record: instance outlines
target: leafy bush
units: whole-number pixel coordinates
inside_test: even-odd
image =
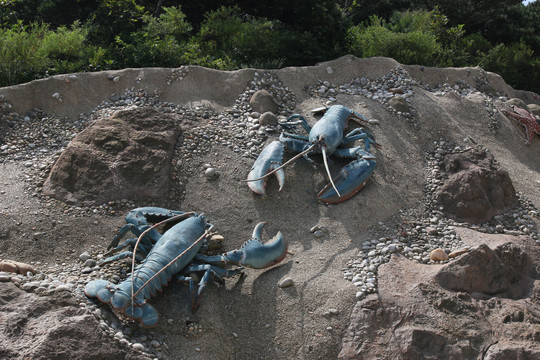
[[[0,63],[0,86],[5,86],[32,80],[37,76],[45,72],[44,65],[47,59],[39,50],[43,33],[47,32],[47,27],[43,25],[39,26],[35,25],[29,28],[20,24],[8,29],[0,29],[0,57],[2,60]]]
[[[188,51],[194,51],[189,43],[189,39],[192,28],[190,24],[186,21],[185,16],[182,12],[180,6],[163,8],[164,12],[158,17],[154,17],[150,15],[146,14],[141,17],[144,24],[141,29],[132,33],[129,39],[125,41],[119,37],[116,38],[116,47],[118,64],[123,67],[173,66],[177,66],[181,65],[185,62],[184,53]]]
[[[143,23],[142,19],[145,13],[145,8],[137,4],[135,0],[100,0],[98,8],[93,13],[89,20],[90,38],[93,43],[106,47],[110,46],[115,43],[116,39],[119,38],[123,41],[128,41],[131,34],[140,29]]]
[[[484,69],[501,75],[507,83],[516,88],[523,89],[529,89],[540,94],[540,58],[534,56],[534,51],[524,43],[515,43],[508,46],[500,44],[492,48],[481,60],[480,65]]]
[[[0,87],[28,81],[51,74],[74,72],[92,68],[98,68],[106,63],[104,50],[100,48],[86,44],[87,30],[76,23],[71,28],[61,27],[54,31],[50,30],[47,25],[35,23],[29,26],[24,26],[20,24],[9,29],[0,29],[0,56],[3,60],[0,64]]]
[[[438,56],[442,49],[434,34],[418,29],[411,28],[409,24],[398,24],[397,28],[407,28],[408,32],[395,32],[385,26],[385,21],[373,15],[370,20],[372,25],[366,26],[354,26],[349,29],[348,38],[348,51],[352,54],[361,57],[367,57],[380,56],[391,57],[400,62],[406,64],[412,64],[435,65]]]
[[[308,33],[300,33],[288,29],[278,21],[244,15],[240,11],[238,7],[221,7],[220,9],[207,13],[199,31],[197,38],[203,52],[216,59],[223,59],[236,68],[242,66],[270,67],[293,64],[304,64],[312,60],[318,49],[312,35]]]
[[[40,56],[46,59],[47,72],[50,74],[55,73],[67,73],[80,71],[91,65],[96,66],[102,64],[105,53],[94,46],[88,45],[86,41],[88,34],[88,29],[81,27],[77,21],[73,24],[71,30],[64,26],[57,28],[56,31],[45,31],[41,40],[38,52]]]

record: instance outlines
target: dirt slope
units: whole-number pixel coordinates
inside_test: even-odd
[[[154,356],[173,359],[337,359],[357,298],[358,289],[343,273],[365,243],[375,239],[398,239],[411,214],[424,213],[427,205],[425,184],[429,169],[426,155],[436,149],[435,141],[443,140],[461,147],[480,146],[487,149],[509,174],[515,188],[534,210],[540,208],[540,137],[525,145],[523,131],[496,110],[509,98],[522,98],[527,104],[540,102],[532,93],[512,89],[498,76],[478,68],[438,69],[401,65],[387,58],[359,59],[348,56],[312,67],[288,68],[274,71],[250,70],[222,72],[195,67],[172,69],[138,69],[58,76],[0,90],[1,102],[12,106],[2,112],[0,154],[0,258],[28,262],[49,278],[73,284],[71,290],[85,312],[93,312],[112,336],[120,331],[125,339],[125,354],[135,353],[133,344],[140,344]],[[151,302],[163,316],[156,330],[144,330],[131,323],[122,324],[104,307],[96,307],[86,301],[80,290],[89,277],[84,277],[79,255],[88,250],[94,256],[106,247],[117,229],[124,224],[123,215],[129,208],[151,205],[128,200],[82,208],[40,196],[40,188],[64,144],[52,147],[36,133],[31,140],[24,139],[23,126],[28,126],[28,132],[50,123],[43,134],[66,136],[60,129],[68,123],[73,135],[110,111],[137,105],[137,93],[149,104],[170,111],[180,110],[196,119],[184,128],[172,161],[171,191],[153,205],[204,213],[224,238],[225,251],[238,247],[250,237],[256,222],[267,221],[266,240],[280,230],[289,241],[291,254],[278,266],[265,270],[245,270],[245,277],[229,279],[221,286],[210,285],[205,291],[200,309],[192,315],[187,288],[174,283]],[[302,160],[286,168],[286,186],[278,193],[275,179],[269,180],[265,198],[252,193],[243,181],[262,145],[277,138],[278,132],[271,129],[259,137],[264,141],[259,147],[248,143],[250,137],[245,126],[234,126],[250,112],[246,100],[252,89],[267,87],[284,98],[283,116],[293,112],[305,114],[312,123],[311,109],[330,104],[342,104],[375,121],[367,126],[383,148],[373,151],[377,158],[377,169],[365,188],[350,200],[339,205],[326,205],[316,200],[316,194],[327,182],[324,172]],[[398,113],[377,95],[377,89],[384,96],[393,87],[412,91],[407,99],[411,114]],[[5,330],[14,325],[0,316],[0,351],[22,359],[23,355],[11,343],[24,340]],[[219,178],[210,180],[204,174],[204,164],[209,164],[219,172]],[[3,281],[24,284],[30,280],[1,274]],[[278,287],[279,282],[290,276],[295,285],[285,288]],[[316,225],[326,228],[319,238],[309,230]],[[532,217],[533,235],[537,236],[538,217]],[[345,163],[337,161],[331,166],[334,173]],[[260,82],[262,74],[278,80]],[[48,358],[46,353],[33,353],[34,358]],[[7,298],[0,305],[15,308]],[[218,140],[213,136],[220,131],[226,132]],[[223,125],[223,118],[231,123],[229,129]],[[11,284],[0,282],[0,291]],[[48,147],[48,152],[36,151]]]

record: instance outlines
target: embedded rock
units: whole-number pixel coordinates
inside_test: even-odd
[[[392,97],[388,102],[396,111],[405,112],[405,113],[410,111],[410,106],[404,98],[397,96],[396,97]]]
[[[2,271],[20,274],[26,275],[29,272],[35,275],[36,271],[31,265],[24,263],[8,260],[2,260],[4,261],[0,261],[0,271]]]
[[[264,90],[259,90],[254,93],[249,101],[249,105],[251,106],[254,111],[262,114],[266,112],[271,112],[277,115],[278,107],[274,98],[268,91]]]
[[[98,204],[115,200],[126,199],[147,201],[163,199],[168,195],[171,158],[175,143],[180,133],[180,115],[165,114],[151,108],[120,110],[109,117],[100,119],[76,136],[55,163],[43,187],[43,193],[69,203]]]
[[[465,254],[458,260],[445,265],[428,265],[418,264],[399,256],[393,256],[392,261],[379,267],[378,294],[369,295],[357,304],[353,310],[349,326],[345,334],[339,359],[459,359],[531,359],[540,357],[540,347],[537,342],[540,331],[540,277],[537,271],[539,250],[531,239],[525,240],[513,237],[513,242],[501,245],[492,250],[484,245]]]
[[[445,179],[440,189],[436,192],[435,197],[443,207],[443,211],[447,216],[459,221],[464,221],[472,223],[483,223],[511,208],[516,206],[518,199],[508,172],[500,168],[492,155],[483,150],[473,149],[469,151],[457,154],[447,154],[444,159],[442,169],[445,174]]]
[[[68,292],[62,292],[47,296],[41,296],[20,289],[11,283],[0,283],[0,328],[2,332],[0,339],[0,359],[109,359],[113,358],[132,359],[148,359],[147,357],[128,350],[127,346],[107,337],[105,333],[99,330],[100,325],[96,318],[81,308],[75,298]]]

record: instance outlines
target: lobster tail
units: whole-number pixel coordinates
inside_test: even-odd
[[[110,303],[114,293],[112,289],[113,284],[105,280],[95,280],[88,283],[85,287],[84,291],[86,296],[93,298],[97,298],[101,302],[106,304]]]

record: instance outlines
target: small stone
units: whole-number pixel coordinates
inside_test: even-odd
[[[397,111],[406,112],[410,112],[410,107],[409,105],[404,98],[398,96],[392,98],[388,101],[389,105]]]
[[[69,285],[63,284],[61,285],[59,285],[55,290],[56,293],[58,293],[66,291],[71,291],[71,289]]]
[[[214,251],[219,249],[223,246],[224,238],[223,236],[218,234],[213,234],[208,242],[208,251]]]
[[[314,231],[314,233],[313,233],[316,238],[319,238],[324,237],[325,234],[324,233],[322,230],[318,229],[319,230]]]
[[[449,257],[443,249],[438,248],[431,251],[429,259],[433,261],[445,261],[449,259]]]
[[[249,101],[250,105],[255,112],[264,113],[269,111],[274,113],[278,113],[278,106],[271,93],[266,90],[259,90],[253,94]]]
[[[451,252],[448,256],[450,258],[454,258],[463,254],[467,253],[470,250],[466,249],[462,249]]]
[[[22,290],[27,291],[32,291],[36,289],[40,286],[40,283],[38,282],[30,282],[23,284],[21,287]]]
[[[96,265],[96,261],[93,259],[87,259],[84,264],[85,267],[94,267]]]
[[[294,282],[292,278],[288,277],[280,281],[278,285],[280,288],[284,288],[289,287],[294,285]]]
[[[334,71],[333,70],[331,67],[327,67],[327,69],[326,69],[328,74],[333,74]]]
[[[278,120],[275,114],[271,112],[265,112],[260,116],[258,121],[260,125],[265,126],[277,126],[278,124]]]
[[[35,275],[36,271],[31,265],[29,265],[24,263],[13,261],[7,260],[3,260],[5,261],[0,261],[0,271],[12,272],[15,273],[22,274],[26,274],[30,272]]]
[[[143,344],[139,343],[133,343],[132,346],[133,349],[140,351],[144,351],[145,348]]]
[[[205,170],[204,174],[209,180],[214,178],[217,177],[217,172],[214,168],[210,167]]]
[[[428,227],[427,226],[426,231],[428,234],[429,235],[437,235],[438,233],[437,229],[432,227]]]
[[[80,255],[79,256],[79,260],[83,262],[84,262],[91,258],[91,256],[88,252],[84,252]]]

